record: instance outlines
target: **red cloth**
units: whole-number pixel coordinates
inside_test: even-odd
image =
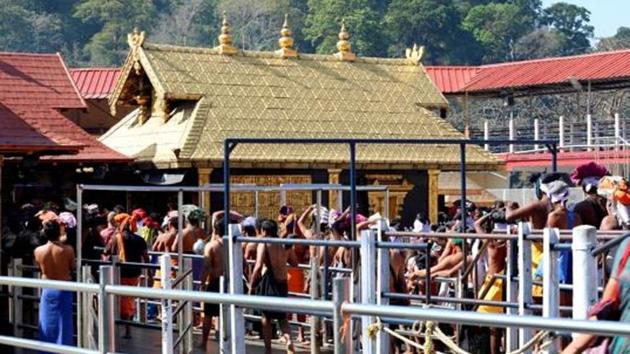
[[[575,168],[571,173],[570,177],[574,184],[579,185],[584,178],[591,177],[601,178],[605,176],[610,174],[606,167],[591,161],[591,162],[581,165]]]

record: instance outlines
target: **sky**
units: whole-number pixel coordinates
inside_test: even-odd
[[[562,1],[587,8],[591,13],[591,25],[593,25],[596,39],[603,37],[608,37],[614,35],[620,26],[630,27],[630,0],[564,0]],[[544,8],[559,1],[557,0],[543,0]]]

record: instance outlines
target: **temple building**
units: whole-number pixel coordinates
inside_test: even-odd
[[[229,23],[224,18],[217,48],[197,48],[148,43],[144,32],[135,31],[128,36],[130,50],[109,101],[113,116],[121,109],[134,109],[100,138],[105,145],[134,159],[137,169],[148,176],[163,176],[165,181],[195,180],[199,185],[222,182],[223,142],[229,137],[356,138],[464,138],[464,136],[435,113],[447,108],[447,101],[428,77],[422,63],[423,48],[408,49],[404,59],[362,58],[352,52],[349,30],[342,24],[336,53],[329,55],[304,54],[296,52],[286,18],[280,33],[279,50],[266,52],[241,50],[233,46]],[[408,225],[419,212],[437,219],[437,184],[440,171],[459,171],[459,146],[397,145],[357,145],[358,185],[388,185],[390,190],[388,215],[400,217]],[[233,183],[268,185],[284,183],[348,183],[349,149],[343,145],[238,145],[232,153]],[[502,163],[491,154],[476,146],[468,146],[466,159],[469,170],[493,171],[501,168]],[[359,202],[364,210],[385,212],[383,193],[371,192],[359,194]],[[275,216],[281,200],[273,194],[259,199],[259,208],[264,216]],[[252,212],[253,195],[243,192],[234,194],[232,204],[237,210]],[[298,209],[314,202],[311,192],[289,193],[287,202]],[[212,193],[211,198],[201,198],[206,209],[215,210],[221,207],[221,193]],[[324,195],[324,203],[336,205],[337,192]]]

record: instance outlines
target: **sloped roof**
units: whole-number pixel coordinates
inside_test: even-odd
[[[441,92],[445,94],[456,93],[460,92],[473,78],[480,71],[480,67],[470,66],[426,66],[426,72]]]
[[[77,69],[70,69],[70,72],[75,83],[81,95],[85,99],[108,99],[120,75],[120,68],[79,68]]]
[[[476,67],[441,66],[427,67],[427,72],[443,93],[495,94],[505,91],[530,91],[535,94],[574,91],[568,79],[572,77],[583,83],[589,81],[593,84],[593,89],[606,89],[630,86],[630,50],[603,52],[581,55],[562,57],[558,57],[484,65]]]
[[[58,146],[61,150],[73,152],[80,151],[75,155],[63,155],[44,158],[59,161],[128,161],[127,157],[106,147],[63,115],[60,111],[70,109],[82,109],[86,107],[73,82],[59,54],[0,53],[0,118],[2,122],[0,133],[0,146],[14,147],[18,144],[30,145],[33,151],[40,151],[47,147]]]
[[[134,157],[139,162],[149,162],[160,167],[219,166],[223,158],[223,140],[230,137],[256,137],[333,138],[337,137],[374,138],[465,138],[456,129],[429,110],[447,105],[446,100],[430,81],[422,66],[403,59],[358,58],[353,62],[341,61],[332,56],[300,54],[299,58],[284,59],[272,52],[239,51],[235,56],[221,55],[216,49],[181,47],[146,43],[133,48],[122,69],[122,73],[110,100],[112,106],[125,103],[124,95],[138,78],[134,73],[141,66],[155,91],[154,96],[166,98],[173,109],[167,122],[155,113],[144,123],[139,122],[136,111],[124,118],[102,137],[101,141],[114,149]],[[282,167],[346,165],[348,160],[347,147],[339,145],[323,146],[301,145],[238,145],[231,155],[236,166]],[[459,148],[455,146],[371,146],[357,146],[357,162],[372,168],[459,168]],[[477,147],[468,147],[467,162],[473,167],[494,169],[499,162],[490,154]]]

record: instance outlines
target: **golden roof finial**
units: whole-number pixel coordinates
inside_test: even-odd
[[[220,54],[232,55],[237,53],[237,49],[232,46],[232,37],[230,32],[230,28],[229,24],[227,20],[227,14],[224,10],[223,14],[223,18],[222,22],[221,33],[218,37],[219,42],[219,46],[215,47],[215,49],[219,50]]]
[[[284,21],[281,31],[280,30],[281,37],[278,41],[280,48],[276,53],[280,55],[284,58],[297,57],[297,51],[293,49],[293,45],[294,41],[290,34],[292,34],[288,24],[288,14],[285,14]]]
[[[144,31],[140,31],[138,27],[134,27],[133,31],[127,35],[128,39],[128,43],[131,48],[137,47],[141,47],[143,45],[146,35]]]
[[[425,47],[423,46],[418,47],[418,45],[414,43],[413,48],[407,48],[405,53],[407,60],[411,63],[415,65],[419,64],[423,58],[425,53]]]
[[[350,35],[346,28],[345,19],[342,19],[341,29],[338,35],[339,40],[336,45],[338,52],[334,55],[338,58],[343,61],[353,61],[356,59],[356,55],[352,51],[352,47],[349,41]]]

